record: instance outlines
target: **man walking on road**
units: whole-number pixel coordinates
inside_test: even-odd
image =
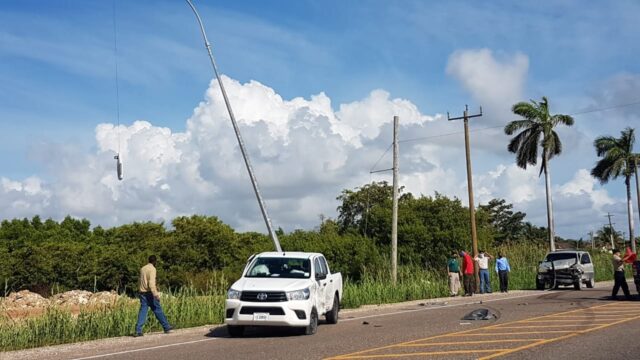
[[[612,262],[614,270],[614,285],[611,297],[613,300],[617,300],[617,294],[621,286],[626,299],[630,301],[631,297],[624,272],[624,263],[631,255],[627,255],[621,258],[619,250],[615,249],[614,248]]]
[[[151,255],[148,259],[149,263],[141,268],[139,279],[139,297],[141,305],[139,312],[134,336],[138,337],[143,335],[142,328],[146,320],[149,307],[150,308],[162,326],[165,333],[171,333],[171,327],[168,322],[160,304],[160,296],[156,286],[156,270],[155,265],[157,260],[155,255]]]
[[[491,289],[489,271],[488,269],[489,265],[489,260],[493,257],[486,253],[482,250],[480,250],[478,255],[474,259],[477,263],[479,268],[480,288],[480,293],[492,293]]]
[[[448,270],[449,282],[450,296],[457,296],[459,292],[460,288],[460,275],[461,277],[460,268],[457,258],[458,254],[454,251],[453,251],[448,261]]]
[[[469,254],[465,251],[461,251],[460,256],[462,257],[463,279],[465,295],[463,296],[472,296],[474,292],[475,288],[475,284],[474,267],[473,260]]]
[[[508,275],[510,271],[510,266],[507,258],[503,256],[503,254],[499,252],[495,268],[497,273],[498,273],[500,285],[500,291],[504,293],[508,293]]]

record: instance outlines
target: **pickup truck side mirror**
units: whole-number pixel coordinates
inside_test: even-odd
[[[327,275],[326,274],[316,273],[315,277],[317,281],[318,280],[323,280],[327,278]]]

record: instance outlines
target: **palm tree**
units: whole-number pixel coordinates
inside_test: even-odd
[[[504,130],[507,135],[512,135],[516,132],[521,131],[512,138],[508,146],[509,152],[516,154],[516,164],[525,170],[528,165],[536,166],[538,159],[538,147],[542,147],[540,176],[544,171],[545,178],[548,226],[548,235],[551,251],[555,251],[555,238],[551,192],[551,183],[549,167],[549,161],[555,156],[561,154],[562,146],[559,136],[553,129],[560,124],[568,126],[573,125],[574,120],[571,116],[562,114],[550,115],[547,97],[542,97],[542,101],[519,102],[512,106],[512,112],[524,118],[524,119],[512,121],[505,126]]]
[[[629,229],[629,238],[631,243],[632,251],[635,252],[633,213],[633,208],[631,194],[631,187],[630,182],[635,170],[636,160],[638,155],[633,153],[633,148],[635,140],[634,128],[628,127],[621,132],[621,137],[617,138],[610,136],[602,136],[595,139],[594,144],[598,157],[602,157],[591,171],[591,175],[599,180],[601,184],[606,184],[609,180],[624,176],[625,180],[627,199],[627,205]]]

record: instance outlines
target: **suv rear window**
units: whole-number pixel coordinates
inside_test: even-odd
[[[577,259],[577,257],[576,253],[551,253],[546,255],[545,261],[569,260],[573,259]]]

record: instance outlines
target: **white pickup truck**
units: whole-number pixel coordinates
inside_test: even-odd
[[[238,337],[243,335],[245,326],[282,326],[299,327],[303,334],[313,335],[317,330],[319,316],[325,316],[327,323],[334,324],[338,322],[338,314],[342,297],[342,277],[340,273],[331,273],[325,258],[321,253],[290,252],[267,252],[251,256],[240,279],[234,283],[228,291],[225,307],[225,320],[230,336]]]

